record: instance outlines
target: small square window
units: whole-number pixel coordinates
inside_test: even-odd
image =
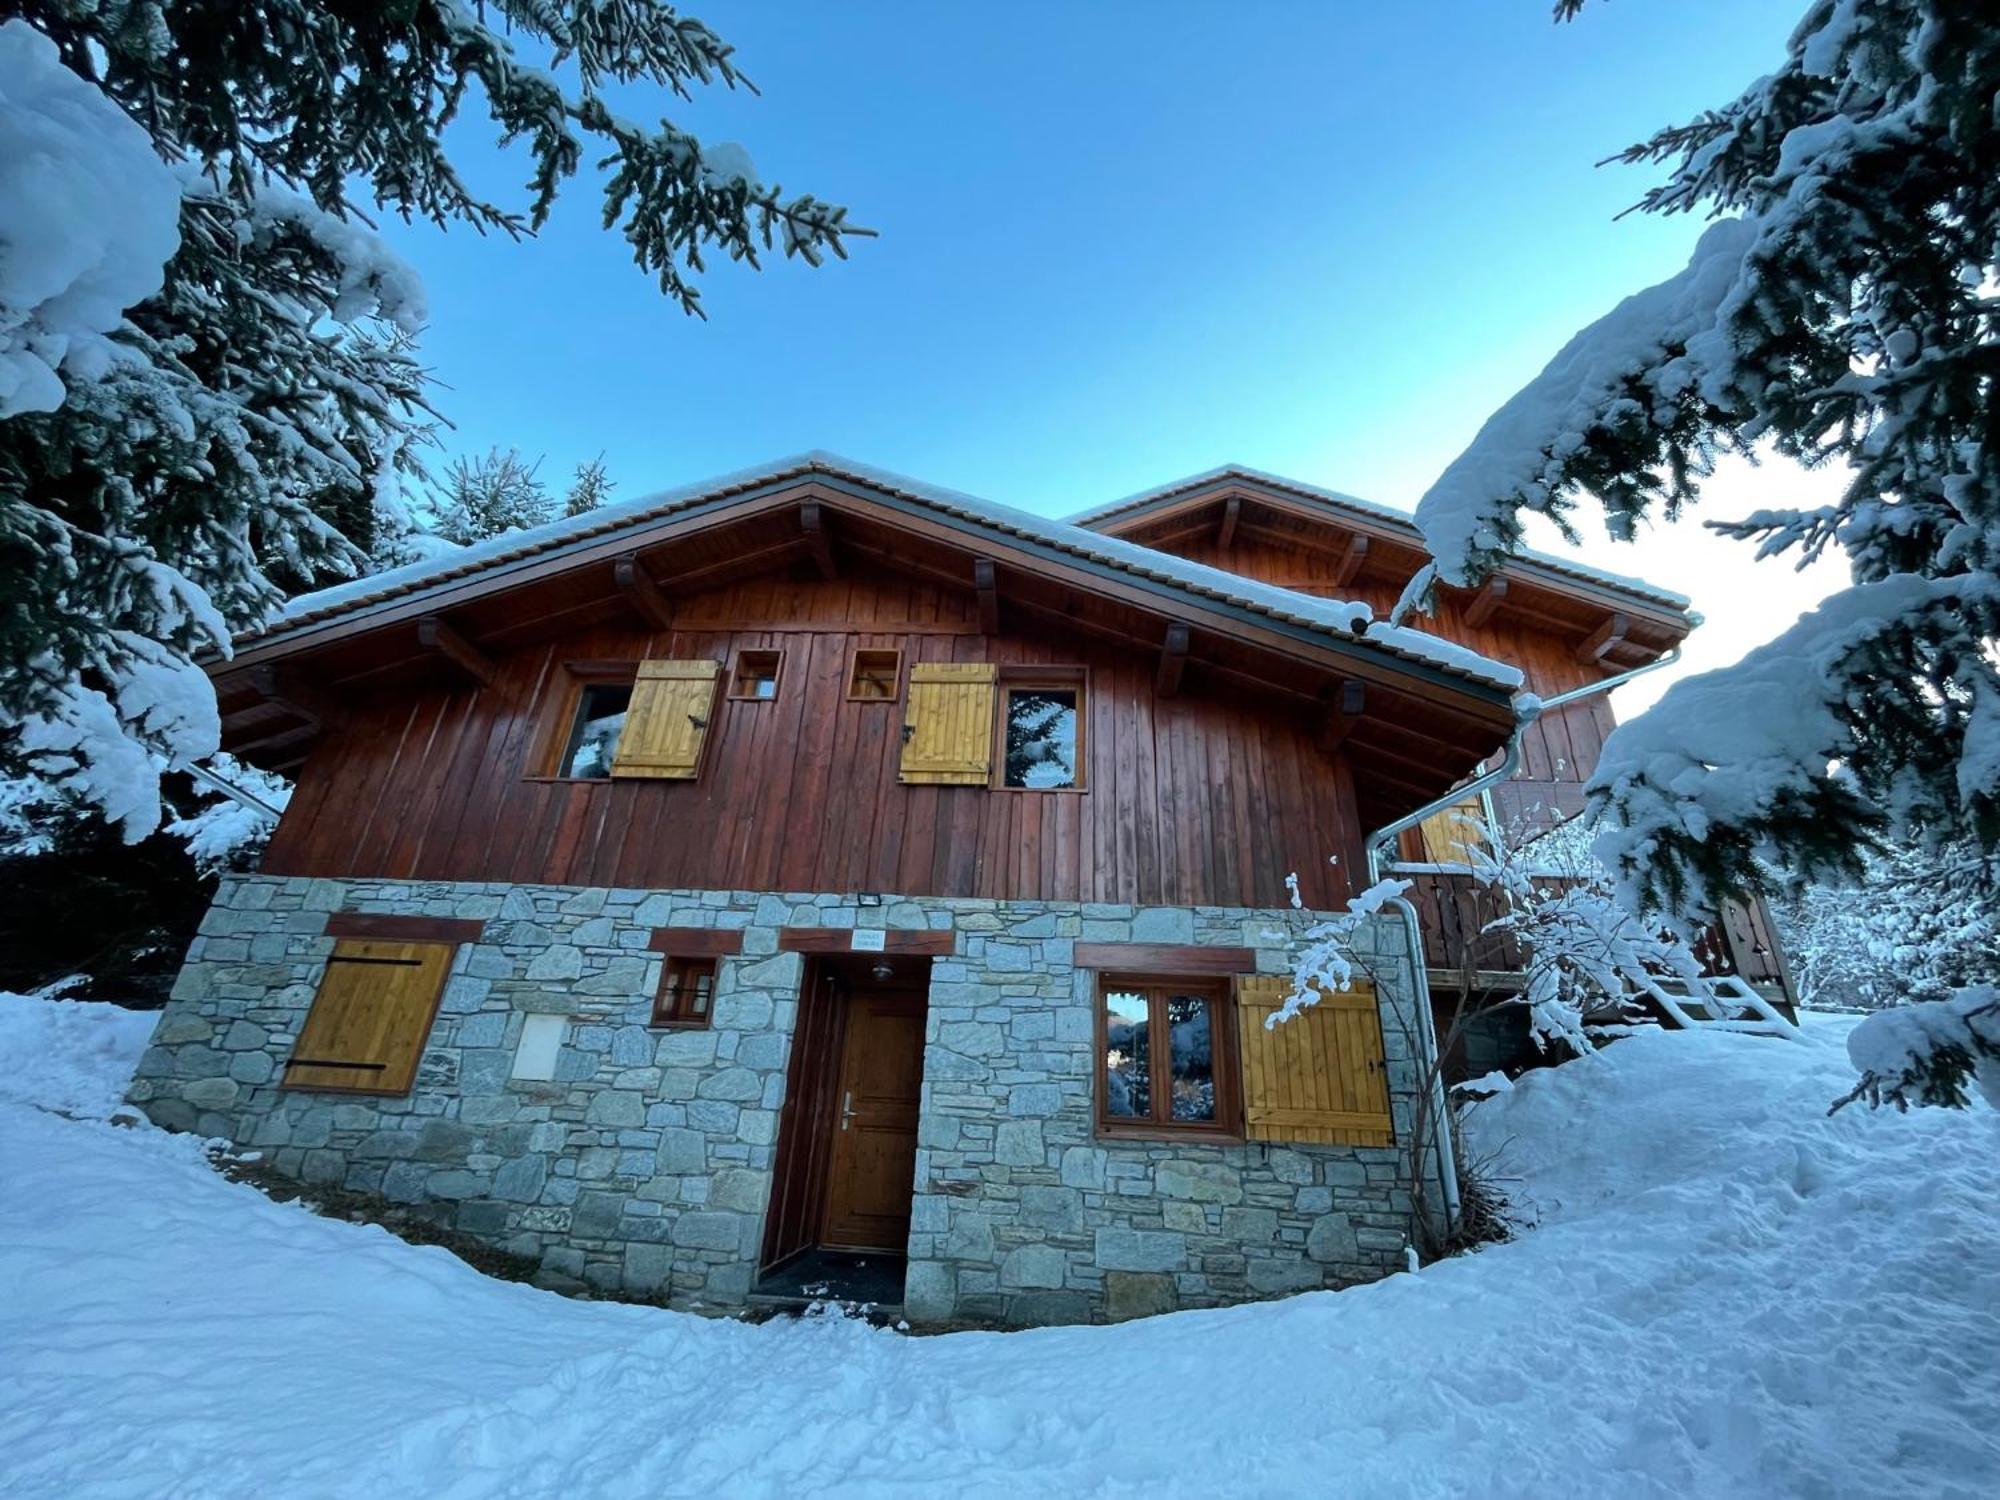
[[[716,958],[669,957],[664,961],[660,986],[656,999],[651,1024],[656,1027],[705,1027],[710,1025],[716,975]]]
[[[1005,690],[1002,724],[1002,785],[1011,788],[1038,789],[1074,789],[1081,785],[1081,732],[1083,692],[1081,684],[1057,685],[1009,685]]]
[[[774,650],[745,650],[738,653],[729,691],[730,699],[768,701],[777,697],[782,652]]]
[[[857,649],[854,654],[847,695],[850,700],[885,702],[894,701],[898,695],[901,671],[901,652],[893,649]]]
[[[571,727],[555,775],[588,779],[609,779],[633,691],[631,682],[589,682],[581,686]]]

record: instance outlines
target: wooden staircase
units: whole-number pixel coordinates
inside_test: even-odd
[[[1716,1029],[1763,1035],[1792,1037],[1799,1031],[1788,1002],[1767,997],[1737,974],[1706,975],[1696,981],[1639,979],[1630,999],[1667,1029]]]

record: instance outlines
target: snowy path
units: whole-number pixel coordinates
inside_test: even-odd
[[[1993,1114],[1822,1117],[1847,1075],[1836,1026],[1816,1028],[1802,1045],[1715,1036],[1643,1036],[1493,1100],[1476,1134],[1507,1152],[1545,1226],[1515,1244],[1355,1291],[1101,1329],[909,1339],[837,1319],[752,1327],[618,1305],[578,1303],[482,1278],[445,1253],[278,1205],[211,1174],[190,1140],[65,1118],[38,1105],[102,1113],[151,1020],[0,997],[0,1485],[10,1497],[324,1496],[1039,1495],[1989,1496],[1999,1492],[2000,1223],[1991,1211],[2000,1122]]]

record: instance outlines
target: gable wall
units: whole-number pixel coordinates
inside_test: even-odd
[[[479,690],[440,684],[346,695],[349,719],[317,744],[262,866],[270,874],[660,888],[869,891],[962,897],[1267,906],[1286,903],[1285,874],[1299,871],[1309,906],[1339,905],[1360,852],[1352,785],[1343,762],[1316,749],[1307,717],[1207,685],[1194,665],[1178,698],[1155,699],[1151,654],[1043,633],[978,634],[972,596],[901,580],[854,578],[828,582],[767,579],[675,602],[682,628],[662,633],[612,624],[499,658],[496,682]],[[895,773],[903,706],[846,702],[848,665],[855,647],[897,648],[912,660],[1088,666],[1087,792],[1043,793],[899,784]],[[732,655],[745,646],[786,651],[776,702],[720,702],[696,782],[565,782],[533,778],[530,760],[564,699],[563,661]]]

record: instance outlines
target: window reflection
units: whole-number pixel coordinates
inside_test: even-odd
[[[1171,1118],[1178,1121],[1212,1121],[1217,1117],[1212,1061],[1211,1002],[1203,996],[1169,996],[1167,1010],[1171,1049],[1170,1108]]]
[[[1004,785],[1011,787],[1046,789],[1072,788],[1078,785],[1078,691],[1074,689],[1016,688],[1008,691],[1005,720],[1006,731]]]
[[[1105,993],[1105,1065],[1106,1113],[1123,1118],[1145,1118],[1151,1115],[1149,1007],[1146,995],[1114,991]]]
[[[586,684],[580,693],[576,717],[565,753],[557,774],[570,777],[601,779],[610,777],[619,738],[625,723],[632,693],[631,683],[618,684]]]

